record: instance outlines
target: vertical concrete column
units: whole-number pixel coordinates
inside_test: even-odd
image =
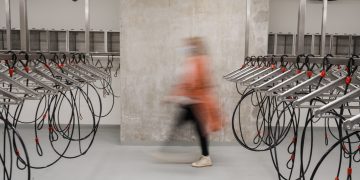
[[[21,50],[25,51],[29,51],[29,45],[30,43],[29,38],[28,21],[27,4],[27,0],[20,0],[19,6],[20,5],[19,9],[20,13],[20,34],[21,46]]]
[[[90,0],[85,0],[85,51],[86,53],[90,53]]]
[[[250,23],[250,34],[249,55],[252,56],[266,55],[267,54],[268,44],[269,22],[270,13],[269,10],[269,0],[252,0],[251,3],[251,7],[250,12],[251,10]]]
[[[122,0],[120,4],[121,22],[121,51],[122,61],[120,74],[121,94],[121,139],[124,144],[138,142],[143,143],[160,142],[166,140],[171,126],[174,122],[176,112],[174,106],[161,104],[161,100],[164,96],[168,95],[172,85],[177,82],[176,71],[180,70],[186,57],[181,50],[183,39],[192,36],[204,37],[210,56],[210,65],[216,93],[226,120],[222,131],[212,136],[212,141],[221,142],[234,141],[231,126],[231,116],[239,96],[233,83],[226,82],[221,78],[225,74],[241,66],[245,52],[245,31],[246,1],[234,0],[211,1],[205,0],[135,0]],[[267,53],[268,17],[269,0],[254,0],[252,6],[256,12],[251,15],[254,21],[253,28],[250,32],[251,36],[249,49],[253,55],[263,55]],[[193,132],[193,128],[189,127],[176,137],[178,141],[193,142],[197,139]],[[252,109],[244,106],[242,112],[251,112],[242,114],[246,126],[253,126]]]
[[[298,24],[298,28],[297,32],[298,36],[297,41],[297,55],[304,54],[305,52],[305,24],[306,12],[306,8],[307,0],[299,0],[300,4],[299,5]]]
[[[11,46],[11,5],[10,0],[5,0],[5,8],[6,24],[6,40],[7,50],[11,50],[12,49]]]

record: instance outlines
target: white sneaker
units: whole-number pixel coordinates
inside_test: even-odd
[[[192,164],[193,167],[203,167],[212,166],[212,162],[210,157],[208,156],[203,156],[200,158],[201,159],[193,163]]]

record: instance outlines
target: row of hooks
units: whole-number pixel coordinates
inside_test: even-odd
[[[226,80],[236,83],[237,90],[241,96],[239,101],[235,108],[232,119],[232,126],[235,137],[242,146],[253,151],[269,151],[279,179],[314,179],[318,170],[323,163],[325,158],[335,149],[340,149],[340,162],[334,178],[338,180],[341,175],[343,157],[348,161],[346,179],[352,179],[352,172],[353,162],[360,161],[360,114],[360,85],[358,65],[360,61],[359,56],[355,55],[351,57],[334,57],[330,54],[324,57],[316,57],[310,54],[290,57],[286,55],[281,56],[247,57],[242,67],[224,76]],[[315,124],[321,124],[325,133],[325,144],[328,145],[331,137],[336,141],[319,160],[311,172],[310,165],[314,163],[312,157],[315,150],[314,139],[314,128]],[[256,119],[256,130],[254,134],[243,128],[244,120],[241,111],[249,106],[250,103],[253,107],[254,115]],[[279,154],[280,145],[286,144],[289,159],[285,163],[286,170],[282,169]],[[337,128],[331,128],[333,123]],[[252,137],[248,137],[250,133]]]
[[[84,54],[52,53],[37,53],[15,52],[10,51],[0,55],[0,118],[3,123],[1,129],[4,141],[0,143],[0,158],[3,168],[0,168],[0,174],[4,180],[19,179],[31,179],[31,169],[43,169],[51,166],[63,159],[72,159],[86,154],[89,150],[94,141],[101,119],[109,115],[114,106],[115,95],[111,85],[112,77],[111,65],[113,60],[109,54],[108,65],[99,67],[96,60]],[[23,137],[19,125],[33,127],[33,132]],[[49,137],[41,140],[40,137]],[[88,124],[84,126],[85,119]]]

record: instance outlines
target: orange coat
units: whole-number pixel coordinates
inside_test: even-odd
[[[175,88],[173,95],[178,96],[185,96],[190,98],[196,101],[195,110],[194,109],[195,115],[199,118],[206,133],[217,131],[222,128],[222,119],[218,104],[215,97],[212,92],[212,84],[210,80],[211,75],[208,68],[208,60],[206,56],[193,56],[186,60],[186,67],[189,68],[186,74],[183,75],[179,84]]]

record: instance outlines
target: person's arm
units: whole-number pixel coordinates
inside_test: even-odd
[[[198,73],[196,60],[195,62],[194,59],[188,59],[184,67],[184,71],[179,83],[175,85],[170,95],[163,100],[166,102],[173,102],[181,104],[190,104],[197,103],[197,102],[194,96],[194,92],[198,87]]]

